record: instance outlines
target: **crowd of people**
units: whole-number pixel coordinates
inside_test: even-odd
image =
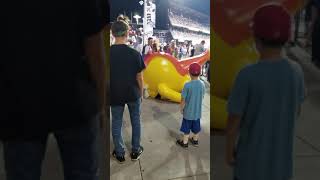
[[[171,24],[171,25],[186,28],[195,31],[199,31],[207,33],[210,33],[210,26],[207,24],[203,24],[198,21],[195,20],[189,17],[184,17],[183,15],[179,15],[175,13],[172,11],[170,11],[169,14],[169,20]]]
[[[143,37],[141,31],[129,30],[127,45],[132,48],[139,52],[143,58],[149,54],[157,53],[162,52],[173,56],[178,59],[182,59],[203,53],[207,49],[205,45],[210,41],[209,36],[194,33],[194,34],[190,32],[183,35],[183,32],[172,30],[174,39],[168,42],[160,43],[160,40],[156,37],[149,37],[143,46]],[[115,38],[111,33],[110,41],[111,45],[115,43]],[[175,33],[179,34],[179,36],[176,36]],[[187,37],[182,37],[183,36],[189,36]],[[198,42],[197,44],[193,42]]]
[[[179,41],[185,41],[200,42],[201,40],[205,40],[206,42],[210,42],[210,35],[208,34],[197,32],[190,31],[176,28],[171,28],[170,31],[173,38],[173,39],[177,39]]]
[[[148,42],[141,50],[141,46],[132,47],[135,49],[144,57],[149,54],[158,53],[160,52],[172,55],[174,57],[180,60],[188,57],[192,57],[196,55],[200,55],[200,54],[205,52],[206,48],[205,47],[205,40],[203,40],[198,44],[193,45],[191,41],[179,42],[177,40],[173,40],[167,43],[162,43],[160,44],[158,39],[154,37],[150,37],[148,38]]]
[[[181,4],[182,3],[176,2],[173,0],[174,1],[170,1],[170,8],[168,11],[169,20],[171,25],[174,26],[181,27],[194,31],[200,31],[205,33],[210,34],[210,17],[198,11]]]
[[[192,8],[191,8],[185,4],[181,4],[181,0],[170,0],[169,5],[170,3],[170,7],[169,11],[173,12],[176,14],[181,15],[185,15],[183,16],[189,17],[196,21],[200,22],[203,24],[209,24],[210,20],[210,18],[208,15],[204,14],[199,11]]]

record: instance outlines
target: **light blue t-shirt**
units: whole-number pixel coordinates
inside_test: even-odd
[[[299,65],[284,59],[276,62],[261,61],[255,64],[247,66],[239,72],[229,99],[228,106],[228,112],[231,114],[241,115],[240,132],[237,146],[236,155],[235,175],[240,180],[288,180],[292,177],[293,157],[294,126],[298,113],[298,109],[303,101],[305,96],[303,71]]]
[[[189,82],[185,84],[185,85],[182,92],[182,97],[185,101],[185,106],[183,114],[183,118],[189,120],[196,120],[201,119],[202,105],[202,101],[204,97],[205,91],[205,86],[203,82],[199,80],[193,80]]]

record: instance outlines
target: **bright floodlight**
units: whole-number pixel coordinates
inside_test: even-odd
[[[132,17],[136,19],[136,23],[138,24],[139,23],[139,19],[142,17],[138,15],[136,15]]]
[[[141,0],[140,2],[139,0],[139,4],[142,6],[144,3],[145,2]]]

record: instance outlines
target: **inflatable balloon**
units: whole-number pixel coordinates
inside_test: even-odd
[[[303,0],[245,0],[241,1],[233,0],[217,0],[212,3],[212,21],[213,33],[210,34],[213,39],[213,49],[214,55],[212,65],[212,84],[213,88],[211,89],[213,97],[211,97],[211,102],[213,109],[211,124],[211,129],[225,129],[227,124],[227,112],[226,110],[227,100],[237,74],[242,68],[248,64],[256,62],[259,56],[255,48],[254,43],[250,29],[250,21],[256,10],[258,8],[263,5],[271,3],[279,3],[288,9],[291,14],[294,14],[303,4]]]
[[[202,65],[210,59],[210,54],[208,50],[206,52],[198,56],[181,60],[180,61],[170,55],[162,53],[155,53],[147,56],[145,60],[146,68],[143,74],[145,84],[147,88],[149,95],[154,98],[159,96],[163,99],[166,99],[175,102],[181,102],[181,92],[186,82],[190,81],[189,73],[188,72],[188,68],[191,63],[196,62]]]

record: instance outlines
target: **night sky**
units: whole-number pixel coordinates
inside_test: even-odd
[[[110,0],[111,17],[111,21],[113,21],[119,14],[123,14],[125,10],[128,14],[125,14],[130,17],[130,12],[133,12],[133,16],[136,13],[142,15],[143,11],[143,6],[140,6],[139,1],[141,0]],[[210,15],[210,0],[181,0],[184,4],[185,5],[202,12],[208,15]],[[161,1],[163,0],[159,0],[157,1]]]

